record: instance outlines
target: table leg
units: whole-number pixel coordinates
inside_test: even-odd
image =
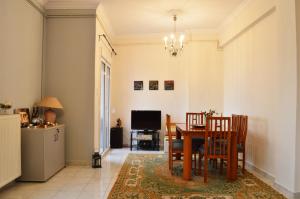
[[[233,181],[236,180],[237,180],[238,165],[237,148],[237,136],[235,131],[233,134],[232,132],[231,139],[231,146],[230,163],[230,173],[229,180]]]
[[[192,141],[191,136],[187,135],[184,135],[184,156],[183,175],[183,179],[186,180],[191,180],[191,176],[192,160]]]

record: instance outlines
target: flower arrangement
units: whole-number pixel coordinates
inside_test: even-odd
[[[204,112],[205,118],[213,116],[215,113],[216,115],[216,111],[215,110],[211,110],[210,108],[209,112],[204,111],[206,112]]]

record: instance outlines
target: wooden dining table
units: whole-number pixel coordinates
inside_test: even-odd
[[[186,180],[191,180],[192,178],[191,172],[192,164],[192,139],[195,138],[204,138],[205,136],[205,128],[192,128],[185,124],[181,123],[180,124],[176,124],[176,135],[177,139],[181,138],[182,135],[183,137],[183,146],[184,144],[183,153],[184,157],[183,162],[183,179]],[[237,178],[238,165],[237,160],[238,162],[237,153],[237,132],[233,131],[230,132],[232,133],[231,138],[230,157],[228,161],[230,161],[230,172],[228,176],[228,180],[231,181],[235,181]]]

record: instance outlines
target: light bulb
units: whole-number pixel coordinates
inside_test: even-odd
[[[180,47],[183,48],[183,43],[185,36],[182,34],[180,37]]]
[[[180,36],[180,41],[183,42],[185,37],[183,34]]]

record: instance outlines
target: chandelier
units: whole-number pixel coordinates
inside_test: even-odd
[[[178,37],[176,30],[176,27],[177,15],[173,15],[174,27],[174,31],[169,36],[165,36],[164,38],[165,48],[166,51],[169,51],[170,55],[174,56],[175,57],[183,50],[183,46],[184,38],[185,38],[184,34],[181,34],[178,39],[177,37]]]

